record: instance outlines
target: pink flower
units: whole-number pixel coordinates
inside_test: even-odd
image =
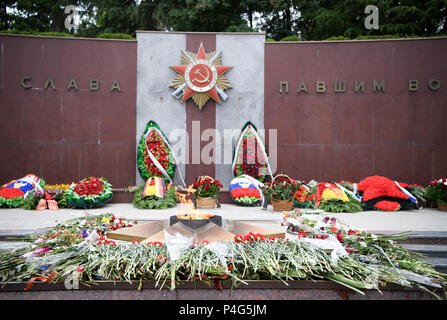
[[[85,268],[86,267],[81,266],[77,268],[77,271],[80,273],[84,272]]]

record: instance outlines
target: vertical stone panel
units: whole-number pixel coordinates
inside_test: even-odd
[[[232,142],[231,156],[224,154],[225,150],[224,143],[224,129],[230,129],[241,130],[247,121],[251,121],[262,133],[260,129],[264,129],[264,62],[265,34],[261,33],[255,33],[251,34],[217,34],[216,39],[216,50],[222,50],[222,64],[234,67],[225,74],[230,83],[232,88],[225,92],[228,96],[228,100],[222,103],[216,105],[216,128],[221,136],[220,144],[221,156],[221,163],[216,165],[216,178],[220,180],[224,186],[223,190],[228,190],[229,184],[232,178],[231,163],[224,163],[225,158],[231,158],[238,137],[235,137]]]
[[[173,90],[168,87],[176,75],[175,71],[169,68],[170,65],[180,65],[181,61],[181,50],[186,50],[186,34],[175,33],[137,32],[138,49],[137,62],[137,94],[136,143],[138,143],[147,123],[151,120],[155,121],[160,127],[165,134],[169,137],[173,130],[179,129],[186,130],[186,113],[185,106],[172,96]],[[137,166],[135,168],[137,185],[143,184],[143,180],[140,175]],[[172,148],[185,148],[172,141]],[[185,168],[184,164],[180,164],[180,168],[184,178]],[[176,182],[181,183],[177,178]]]

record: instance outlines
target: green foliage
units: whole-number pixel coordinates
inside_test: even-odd
[[[176,206],[178,198],[173,187],[167,190],[164,198],[160,198],[156,196],[150,196],[142,197],[144,186],[141,186],[133,190],[134,194],[133,200],[132,202],[135,207],[139,209],[167,209]]]
[[[265,42],[276,42],[275,39],[271,38],[266,38]]]
[[[328,200],[322,200],[319,207],[317,208],[327,212],[338,213],[346,212],[350,213],[359,212],[363,211],[361,204],[361,202],[355,199],[347,193],[346,193],[350,201],[346,202],[345,202],[341,200],[334,200],[336,199]]]
[[[303,39],[308,40],[317,40],[328,39],[332,37],[343,36],[352,39],[358,38],[360,36],[385,36],[385,38],[395,37],[387,35],[396,35],[399,37],[406,37],[411,35],[426,36],[432,36],[447,32],[447,27],[446,18],[447,2],[442,0],[425,1],[403,0],[398,3],[394,1],[349,0],[337,1],[324,0],[319,1],[317,6],[315,1],[309,0],[307,1],[301,1],[300,9],[301,17],[298,24]],[[367,30],[364,26],[364,20],[369,15],[364,12],[366,5],[376,5],[379,10],[379,29]]]
[[[436,207],[438,201],[442,203],[446,203],[447,205],[447,187],[444,183],[444,181],[447,182],[447,178],[443,178],[443,179],[432,181],[426,189],[425,187],[425,193],[426,197],[430,202],[431,207]]]
[[[166,16],[166,22],[172,30],[183,31],[212,31],[216,32],[231,31],[240,31],[242,30],[228,29],[232,26],[240,26],[246,24],[242,16],[244,7],[244,1],[232,0],[221,1],[219,0],[191,0],[187,1],[166,1],[168,12]]]
[[[103,33],[99,35],[98,38],[107,39],[122,39],[135,40],[135,38],[128,34],[120,33]]]
[[[419,206],[423,206],[426,205],[429,199],[427,193],[426,188],[416,186],[412,188],[405,188],[414,196],[415,196],[418,202]]]
[[[300,189],[301,183],[297,182],[293,182],[287,179],[281,178],[277,180],[274,180],[270,183],[264,185],[262,189],[264,195],[268,200],[268,198],[276,200],[293,200],[293,197],[296,191]]]
[[[93,37],[106,33],[124,33],[134,37],[137,30],[189,31],[224,32],[237,32],[266,31],[267,37],[277,41],[289,36],[298,36],[303,40],[341,40],[332,37],[344,37],[352,40],[360,37],[396,35],[400,37],[416,36],[434,36],[447,33],[447,2],[443,0],[417,1],[413,0],[389,1],[367,0],[240,0],[190,0],[186,1],[174,0],[44,0],[37,1],[26,0],[5,0],[0,8],[0,29],[11,30],[15,29],[24,32],[64,32],[66,15],[63,9],[68,5],[76,5],[80,10],[81,23],[76,36]],[[379,10],[379,30],[367,30],[364,25],[364,21],[368,14],[364,12],[366,5],[376,5]]]
[[[20,207],[23,209],[28,210],[34,210],[36,209],[39,202],[39,200],[44,198],[44,192],[40,192],[35,190],[35,191],[31,192],[23,201]],[[57,201],[58,207],[59,209],[66,208],[67,208],[67,194],[64,192],[60,193],[57,193],[54,198],[55,201]]]
[[[296,35],[292,35],[290,36],[285,37],[281,39],[279,40],[281,41],[299,41],[303,40],[298,36]]]
[[[10,199],[4,198],[5,197],[0,197],[0,208],[2,207],[15,208],[19,207],[23,204],[24,198],[22,197],[18,197]]]
[[[0,33],[8,34],[12,34],[31,35],[50,36],[59,37],[74,37],[74,35],[72,34],[67,33],[63,32],[48,32],[31,31],[13,30],[0,30]]]
[[[356,36],[356,40],[362,40],[379,39],[390,39],[403,38],[407,38],[410,36],[401,36],[396,34],[394,35],[361,35],[357,37]],[[414,36],[412,37],[416,37],[418,36]]]
[[[350,40],[350,38],[342,36],[335,36],[331,37],[327,39],[325,39],[330,41],[333,40]]]

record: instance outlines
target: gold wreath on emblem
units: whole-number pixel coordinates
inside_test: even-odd
[[[201,110],[210,98],[220,103],[228,98],[224,91],[232,88],[229,82],[225,76],[225,72],[232,68],[223,66],[222,65],[222,56],[221,51],[217,52],[216,51],[205,53],[203,46],[203,44],[201,44],[197,53],[182,50],[181,57],[181,66],[169,66],[178,73],[169,87],[175,90],[173,96],[181,100],[181,102],[184,102],[191,97],[200,110]],[[184,71],[188,68],[201,62],[203,62],[212,69],[219,69],[216,73],[217,79],[214,86],[207,91],[201,92],[194,90],[194,84],[210,83],[213,76],[211,72],[206,68],[200,69],[196,69],[192,78],[187,81],[187,77]],[[206,56],[206,60],[202,59]]]

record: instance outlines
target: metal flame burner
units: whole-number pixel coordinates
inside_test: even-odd
[[[206,219],[181,219],[176,216],[171,216],[169,220],[169,226],[171,226],[179,222],[180,223],[184,225],[186,227],[192,230],[197,230],[202,228],[206,226],[207,224],[212,223],[216,224],[217,226],[222,227],[222,217],[218,215],[214,215],[213,217]]]

